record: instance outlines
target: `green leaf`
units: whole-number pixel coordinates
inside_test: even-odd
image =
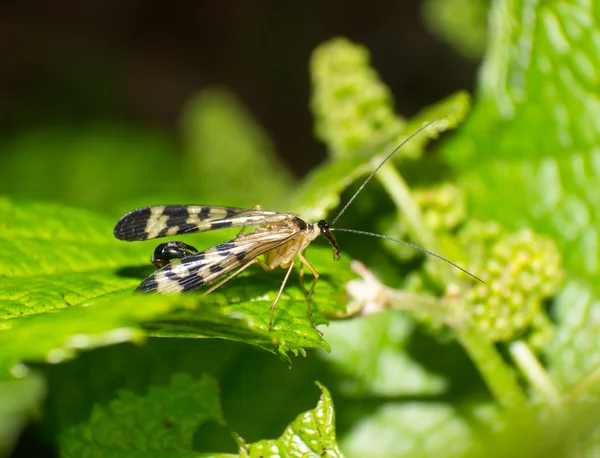
[[[324,386],[317,382],[317,384],[322,391],[321,397],[315,409],[309,411],[299,415],[286,429],[280,438],[271,440],[264,440],[247,445],[240,436],[236,437],[240,450],[240,457],[264,457],[285,456],[320,457],[324,456],[339,457],[343,456],[337,444],[335,433],[335,415],[332,398],[328,391]]]
[[[183,117],[183,131],[185,146],[183,160],[188,183],[191,189],[216,203],[246,207],[260,203],[265,209],[280,202],[281,197],[289,193],[294,183],[293,177],[278,158],[274,146],[268,136],[236,96],[221,87],[204,90],[188,102]]]
[[[433,123],[421,133],[411,138],[406,144],[402,146],[403,156],[418,157],[422,155],[426,148],[433,139],[437,139],[441,133],[454,129],[461,125],[469,113],[471,108],[471,96],[465,91],[458,91],[429,106],[422,109],[414,116],[407,121],[401,133],[400,133],[389,143],[393,145],[398,145],[426,124],[431,122],[441,117],[445,118]]]
[[[500,458],[508,456],[520,458],[540,457],[544,456],[555,457],[569,457],[573,456],[590,457],[596,456],[598,431],[598,402],[579,402],[575,403],[566,403],[555,410],[549,410],[541,406],[533,406],[513,412],[508,412],[494,418],[495,423],[468,452],[461,457],[477,458],[481,457]]]
[[[99,124],[86,127],[77,126],[36,129],[22,134],[18,137],[0,143],[0,149],[3,165],[0,169],[0,194],[15,197],[39,200],[55,200],[65,204],[85,206],[97,209],[112,209],[119,208],[123,200],[134,200],[157,192],[157,182],[163,198],[169,194],[179,194],[180,183],[169,178],[179,175],[179,165],[170,156],[174,157],[175,145],[167,136],[155,130],[144,131],[129,127]]]
[[[309,322],[304,291],[295,279],[290,280],[275,311],[273,332],[268,330],[270,308],[283,279],[284,271],[265,272],[250,269],[217,292],[206,297],[199,294],[182,297],[150,295],[133,295],[129,293],[152,269],[146,269],[147,257],[156,242],[140,243],[125,243],[114,239],[112,235],[113,222],[89,212],[48,204],[19,204],[0,199],[0,247],[5,255],[11,255],[0,266],[0,275],[4,276],[0,289],[0,306],[5,330],[0,336],[5,342],[0,358],[9,367],[19,361],[59,361],[73,356],[75,350],[140,338],[143,334],[139,326],[144,326],[151,335],[226,338],[253,344],[277,354],[287,360],[286,351],[302,352],[305,347],[329,347]],[[312,298],[315,323],[325,323],[324,315],[333,315],[343,309],[345,302],[344,283],[352,277],[347,259],[334,264],[330,248],[314,246],[306,254],[322,276]],[[216,243],[223,241],[223,235],[213,232],[198,236]]]
[[[600,366],[600,334],[598,330],[600,326],[600,302],[595,296],[591,285],[581,281],[573,281],[568,283],[556,299],[554,310],[557,323],[557,330],[553,341],[547,350],[548,364],[553,378],[562,389],[578,388],[573,385],[590,375],[591,383],[584,387],[600,396],[600,381],[594,381],[593,372],[598,370]]]
[[[321,357],[335,368],[342,376],[340,380],[340,389],[347,395],[353,397],[377,396],[382,397],[428,395],[438,395],[448,390],[448,380],[443,376],[427,369],[410,355],[408,349],[415,325],[407,316],[393,311],[365,316],[360,319],[332,323],[325,331],[325,337],[334,350],[330,353],[320,352]]]
[[[188,457],[200,456],[196,449],[203,449],[203,444],[193,440],[198,429],[209,420],[224,425],[219,399],[219,389],[215,380],[205,374],[198,381],[186,374],[179,373],[174,375],[169,387],[151,387],[147,395],[139,396],[124,390],[120,392],[117,398],[105,406],[96,405],[87,421],[68,428],[60,436],[61,456],[66,457],[106,456],[113,457],[156,456]],[[281,456],[342,456],[336,442],[335,429],[335,415],[331,396],[325,387],[317,383],[323,392],[315,409],[299,415],[286,429],[280,439],[260,441],[252,444],[245,444],[239,436],[235,435],[239,447],[240,456],[274,456],[276,447]],[[227,456],[218,454],[210,456]]]
[[[596,44],[598,22],[593,3],[579,4],[545,2],[532,4],[514,1],[494,3],[490,16],[491,38],[489,50],[480,77],[479,97],[470,117],[458,134],[444,146],[444,153],[459,172],[458,179],[466,190],[473,216],[483,220],[495,219],[511,230],[527,225],[537,232],[551,235],[559,245],[571,278],[581,277],[594,281],[600,273],[600,243],[597,228],[600,224],[600,194],[596,191],[600,173],[598,147],[600,140],[600,98],[593,95],[598,84],[600,61]]]
[[[423,17],[428,28],[464,56],[471,59],[480,59],[485,50],[487,30],[487,23],[486,18],[490,2],[489,0],[428,0],[423,3]]]
[[[141,264],[147,261],[148,249],[141,250],[141,246],[120,243],[112,237],[112,222],[91,212],[52,204],[30,203],[18,203],[5,199],[0,199],[0,248],[4,258],[0,266],[0,274],[3,278],[0,287],[0,318],[14,318],[76,305],[82,305],[90,300],[115,291],[132,289],[138,281],[121,274],[119,268],[133,263]]]
[[[461,457],[477,442],[474,425],[459,413],[459,409],[450,405],[438,402],[411,401],[413,402],[388,402],[376,409],[372,414],[358,422],[339,441],[349,457],[377,456],[394,458],[411,457]],[[474,418],[480,417],[489,421],[498,416],[493,407],[485,404],[475,404],[465,409],[471,412]]]
[[[172,379],[170,386],[164,388],[152,387],[146,397],[140,397],[128,391],[121,391],[118,398],[106,406],[96,406],[88,422],[77,425],[64,432],[61,437],[61,456],[78,458],[91,456],[116,457],[158,456],[191,457],[199,456],[193,449],[193,436],[196,430],[207,421],[224,422],[219,402],[217,382],[206,375],[196,381],[186,374],[176,374]]]

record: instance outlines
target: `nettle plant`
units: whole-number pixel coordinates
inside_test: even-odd
[[[529,5],[497,1],[490,12],[490,36],[473,108],[467,93],[457,92],[406,121],[394,113],[392,96],[370,64],[367,49],[341,38],[319,45],[311,58],[312,100],[316,137],[327,145],[330,157],[298,184],[274,158],[270,142],[236,100],[224,90],[206,91],[188,105],[184,119],[183,180],[190,194],[147,195],[114,209],[111,217],[78,207],[5,198],[0,201],[0,300],[2,313],[0,443],[6,456],[34,412],[45,411],[36,428],[41,439],[59,447],[61,456],[197,456],[201,453],[220,456],[504,456],[508,453],[594,456],[600,446],[597,417],[600,357],[598,281],[599,138],[597,86],[600,67],[595,38],[600,31],[591,5],[558,3]],[[126,243],[113,239],[113,226],[122,210],[163,202],[250,207],[259,202],[265,210],[292,211],[311,223],[333,215],[390,151],[428,121],[446,116],[404,145],[363,190],[338,224],[402,239],[449,258],[486,282],[480,284],[453,267],[400,245],[352,234],[340,234],[341,260],[334,263],[329,246],[313,242],[305,255],[321,276],[312,298],[313,319],[324,335],[315,330],[307,314],[304,290],[293,276],[286,284],[270,327],[270,308],[285,272],[251,268],[209,295],[144,295],[131,293],[153,270],[147,261],[158,242]],[[230,239],[219,231],[190,236],[194,246],[206,248]],[[443,131],[458,128],[453,133],[426,149]]]

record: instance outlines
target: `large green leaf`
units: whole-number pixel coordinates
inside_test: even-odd
[[[185,145],[183,160],[185,177],[189,187],[197,194],[211,198],[214,204],[240,205],[245,207],[261,204],[263,208],[270,209],[281,201],[282,197],[289,193],[293,185],[293,178],[277,157],[274,146],[267,135],[254,119],[239,99],[230,92],[222,88],[213,88],[202,91],[188,102],[184,113],[182,127]]]
[[[147,267],[147,257],[157,242],[127,243],[115,240],[112,235],[112,221],[89,212],[55,205],[17,203],[1,200],[0,244],[6,257],[1,264],[0,306],[3,311],[3,331],[0,336],[7,344],[2,347],[1,358],[11,364],[20,361],[58,361],[70,356],[72,350],[131,339],[142,335],[139,327],[143,325],[151,335],[229,338],[253,343],[283,356],[287,350],[299,351],[306,347],[327,345],[313,328],[308,318],[304,291],[295,278],[290,280],[275,311],[274,330],[268,330],[270,308],[283,278],[284,271],[263,272],[259,269],[247,271],[217,292],[206,297],[199,294],[180,297],[133,295],[129,293],[152,269]],[[347,260],[334,264],[330,248],[314,246],[306,253],[321,275],[313,300],[314,317],[317,323],[325,323],[324,315],[332,315],[344,308],[344,282],[352,277]],[[218,232],[202,234],[202,239],[212,240],[213,244],[223,241]]]
[[[570,275],[594,278],[600,273],[600,246],[597,228],[600,222],[600,194],[596,191],[600,174],[598,146],[600,139],[600,125],[597,120],[600,112],[600,98],[595,94],[600,70],[600,58],[597,52],[598,19],[593,2],[548,2],[530,3],[513,0],[495,2],[490,16],[492,33],[489,50],[480,75],[479,96],[469,119],[453,140],[445,145],[444,152],[460,173],[459,179],[467,191],[473,215],[482,219],[493,219],[512,229],[527,225],[540,232],[552,235],[560,244]]]
[[[70,126],[39,128],[22,133],[17,137],[0,142],[3,165],[0,169],[0,194],[23,198],[43,200],[52,199],[66,204],[83,206],[99,209],[120,209],[123,200],[141,199],[149,196],[181,195],[180,184],[171,178],[177,177],[179,169],[178,163],[174,160],[175,145],[168,136],[159,131],[142,130],[129,126],[98,123],[90,126]]]

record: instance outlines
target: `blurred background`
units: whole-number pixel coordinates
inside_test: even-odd
[[[308,67],[310,54],[319,43],[339,35],[365,45],[371,52],[373,64],[394,95],[398,114],[409,116],[458,89],[472,89],[484,43],[486,1],[451,0],[354,2],[344,1],[263,1],[234,4],[215,1],[176,2],[103,0],[81,2],[60,1],[4,2],[0,5],[0,41],[2,49],[2,71],[0,75],[0,152],[4,166],[0,172],[0,193],[33,199],[56,200],[71,204],[116,212],[115,203],[127,200],[136,206],[145,195],[181,194],[179,159],[186,146],[180,128],[187,104],[202,91],[215,85],[227,88],[273,144],[273,151],[299,179],[325,157],[325,147],[313,139],[309,105],[310,87]],[[460,20],[451,14],[460,3],[469,4]],[[195,170],[195,179],[202,179],[201,170]]]

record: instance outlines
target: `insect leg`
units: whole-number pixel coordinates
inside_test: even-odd
[[[308,294],[308,292],[306,289],[304,281],[304,264],[301,264],[298,275],[299,281],[300,284],[305,293]]]
[[[304,289],[304,274],[303,267],[306,266],[313,276],[313,281],[309,290],[306,297],[307,307],[310,321],[316,331],[322,336],[322,332],[317,328],[313,318],[312,309],[310,304],[312,295],[320,275],[319,274],[300,252],[297,253],[298,258],[302,263],[302,267],[300,270],[299,278],[302,286]]]
[[[158,270],[170,263],[171,260],[176,259],[181,259],[194,254],[198,253],[198,250],[192,246],[179,241],[168,241],[168,242],[159,244],[155,250],[151,258],[151,262]]]
[[[277,295],[271,307],[270,311],[269,326],[269,330],[272,330],[273,326],[273,321],[274,311],[279,300],[283,290],[287,282],[291,272],[295,264],[296,260],[295,257],[291,262],[284,279],[281,285]]]

